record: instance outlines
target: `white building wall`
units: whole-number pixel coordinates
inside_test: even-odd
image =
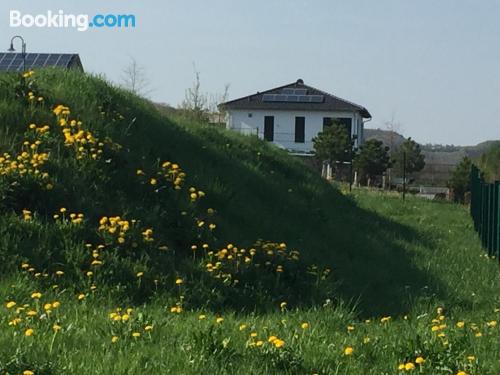
[[[334,118],[352,118],[352,132],[351,136],[357,136],[362,133],[363,119],[357,112],[333,112],[311,111],[293,111],[271,110],[229,110],[227,118],[227,128],[249,135],[256,135],[263,140],[264,136],[264,120],[265,116],[274,116],[274,143],[281,147],[291,151],[302,152],[309,152],[313,151],[313,145],[312,140],[317,134],[323,130],[323,118],[327,117]],[[305,117],[305,143],[295,143],[295,117]],[[359,146],[360,139],[355,139],[355,147]]]

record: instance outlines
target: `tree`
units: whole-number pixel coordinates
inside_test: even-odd
[[[220,124],[224,122],[227,112],[224,107],[219,105],[227,101],[229,96],[230,83],[225,83],[223,93],[217,93],[209,95],[208,105],[208,109],[211,114],[216,116],[217,120],[216,122]]]
[[[149,88],[149,81],[145,74],[144,68],[138,64],[135,58],[131,58],[129,65],[123,70],[123,75],[122,79],[124,87],[129,90],[136,94],[145,96],[150,92]]]
[[[457,166],[453,172],[450,180],[447,185],[453,190],[454,201],[458,202],[463,203],[465,199],[465,193],[470,191],[470,178],[472,163],[471,159],[466,156],[461,161]]]
[[[201,92],[200,73],[197,71],[195,66],[193,64],[195,76],[195,79],[191,87],[186,90],[185,94],[185,98],[181,105],[181,107],[188,116],[196,120],[201,121],[208,121],[208,100],[207,95]]]
[[[320,160],[321,162],[326,161],[331,165],[335,165],[335,170],[337,170],[336,166],[336,162],[342,162],[350,160],[353,144],[352,140],[345,127],[338,123],[334,122],[328,126],[313,139],[313,144],[315,152],[316,158]]]
[[[484,172],[486,180],[491,181],[500,180],[500,142],[495,142],[481,155],[478,162],[480,169]]]
[[[419,144],[414,141],[410,137],[404,141],[404,143],[395,150],[392,155],[393,159],[394,168],[397,173],[401,175],[403,174],[403,163],[406,155],[406,172],[409,174],[420,171],[425,167],[425,156],[423,155]]]
[[[369,183],[371,179],[382,174],[391,166],[391,162],[389,154],[389,147],[383,146],[383,142],[375,139],[370,139],[363,144],[354,159],[354,167],[360,175],[360,181]]]

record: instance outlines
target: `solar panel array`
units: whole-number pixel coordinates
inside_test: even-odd
[[[289,102],[312,103],[321,103],[325,100],[323,95],[310,95],[288,94],[264,94],[262,100],[264,102]]]
[[[71,54],[43,54],[27,53],[25,60],[25,69],[28,70],[44,67],[57,67],[68,68],[72,60],[75,55]],[[21,53],[0,53],[0,71],[23,71],[23,57]]]
[[[307,89],[286,88],[285,88],[282,90],[282,94],[291,95],[307,95]]]

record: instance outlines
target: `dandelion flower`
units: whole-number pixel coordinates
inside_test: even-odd
[[[301,328],[304,330],[308,329],[310,327],[309,323],[305,322],[301,324]]]
[[[16,302],[12,301],[8,302],[6,304],[7,309],[13,308],[16,304]]]
[[[43,295],[39,292],[35,292],[31,294],[31,298],[36,299],[40,299],[42,296]]]
[[[407,371],[411,371],[415,369],[415,365],[411,362],[409,362],[405,364],[405,370]]]
[[[246,324],[242,324],[239,326],[239,330],[242,331],[246,329],[247,327],[247,325]]]
[[[145,326],[144,330],[147,331],[151,331],[153,330],[153,326],[152,325],[149,325]]]
[[[118,340],[119,339],[118,336],[112,336],[111,341],[112,343],[116,343]]]
[[[344,350],[344,355],[348,356],[352,355],[354,350],[353,349],[352,347],[346,347]]]
[[[55,332],[59,332],[57,331],[61,330],[62,327],[60,325],[56,324],[54,324],[52,328],[54,331]]]
[[[284,346],[285,342],[284,340],[278,339],[274,341],[273,344],[276,348],[280,348]]]
[[[465,325],[466,324],[462,321],[460,321],[456,323],[456,326],[459,328],[463,328]]]
[[[424,363],[425,361],[426,360],[422,357],[420,356],[415,359],[415,363],[419,364],[419,365]]]
[[[28,337],[33,336],[34,332],[34,330],[30,328],[26,329],[24,334]]]
[[[77,299],[81,301],[82,300],[85,298],[85,294],[79,294],[77,297]]]
[[[175,283],[176,285],[180,285],[183,284],[183,279],[179,278],[177,279],[176,279]]]
[[[138,332],[133,332],[132,335],[132,337],[137,338],[141,336],[142,335]]]
[[[202,320],[206,319],[206,315],[202,314],[200,315],[199,315],[198,319],[201,320]]]
[[[144,274],[144,272],[139,272],[135,275],[139,278],[142,277]]]
[[[29,370],[24,370],[23,373],[23,375],[35,375],[35,373],[33,371]]]
[[[219,318],[216,318],[216,323],[219,324],[223,322],[224,320],[225,319],[221,317],[217,317]]]

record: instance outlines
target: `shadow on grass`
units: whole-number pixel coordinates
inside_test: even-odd
[[[407,313],[413,300],[437,297],[445,300],[445,288],[438,281],[415,267],[406,245],[432,247],[432,242],[413,229],[368,210],[361,208],[352,200],[324,181],[300,162],[255,139],[246,138],[242,142],[240,136],[205,127],[200,127],[187,131],[175,125],[162,123],[154,127],[155,138],[151,138],[146,141],[135,138],[136,143],[130,149],[140,149],[142,144],[155,145],[148,150],[153,154],[179,162],[188,173],[190,180],[208,192],[208,202],[218,210],[220,246],[230,242],[249,247],[258,238],[279,242],[285,241],[291,248],[300,250],[304,259],[319,265],[333,268],[333,281],[340,282],[337,291],[342,299],[357,305],[357,312],[361,317],[377,315],[397,315]],[[168,140],[160,145],[156,139]]]

